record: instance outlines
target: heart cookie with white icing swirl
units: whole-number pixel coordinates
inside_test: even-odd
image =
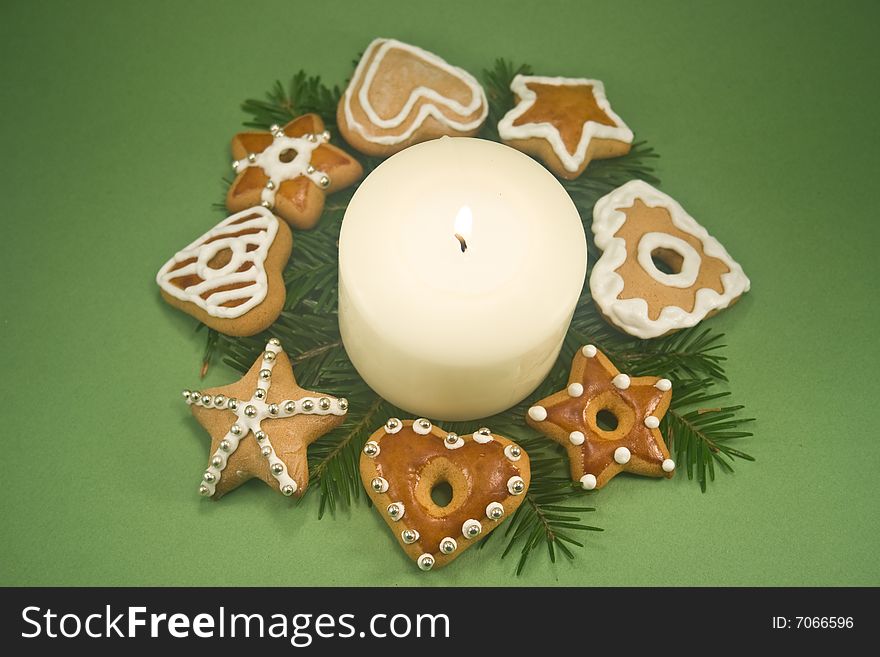
[[[281,273],[291,253],[292,237],[290,229],[269,211],[257,206],[232,215],[177,253],[162,266],[156,278],[163,299],[171,305],[191,315],[208,326],[226,335],[249,336],[268,328],[280,314],[286,298],[286,292]]]
[[[388,156],[414,144],[445,136],[475,136],[487,117],[488,106],[484,91],[475,78],[464,70],[449,64],[438,56],[420,48],[392,39],[379,38],[370,43],[354,72],[338,106],[337,119],[340,130],[348,143],[363,153],[376,156]]]
[[[593,299],[605,318],[624,332],[640,338],[654,338],[691,326],[733,304],[750,288],[750,282],[742,268],[715,239],[672,198],[643,181],[633,180],[600,199],[594,207],[592,228],[597,246],[603,251],[590,275],[590,288]]]
[[[371,500],[404,551],[424,571],[446,565],[493,531],[503,520],[512,515],[522,502],[530,482],[530,462],[525,450],[506,438],[483,428],[470,435],[459,435],[445,431],[425,419],[403,421],[393,418],[370,436],[363,450],[360,463],[362,481]],[[451,498],[446,505],[438,504],[432,496],[443,483],[451,487]]]

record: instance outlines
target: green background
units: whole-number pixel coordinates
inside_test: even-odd
[[[0,12],[0,143],[2,147],[2,426],[0,583],[83,585],[482,585],[517,584],[620,585],[880,584],[877,472],[880,465],[880,433],[877,429],[878,221],[874,207],[878,174],[878,3],[658,2],[469,2],[311,2],[3,2]],[[317,495],[297,507],[256,483],[214,504],[194,492],[207,458],[208,441],[179,398],[181,388],[197,386],[203,340],[191,318],[162,304],[153,278],[164,260],[219,219],[211,204],[222,196],[221,177],[229,174],[228,142],[245,118],[238,105],[301,67],[340,85],[352,71],[352,60],[375,36],[392,36],[423,46],[476,73],[500,55],[531,63],[538,73],[604,79],[615,110],[659,151],[661,184],[720,239],[752,278],[753,290],[733,309],[709,321],[727,334],[731,390],[757,420],[754,437],[738,445],[758,457],[701,494],[696,483],[623,477],[591,498],[599,510],[588,519],[607,530],[591,536],[576,562],[552,565],[541,553],[517,580],[514,559],[499,560],[501,541],[468,553],[447,569],[425,576],[411,565],[392,541],[382,520],[362,503],[332,519],[317,520]],[[205,384],[218,385],[238,377],[217,365]]]

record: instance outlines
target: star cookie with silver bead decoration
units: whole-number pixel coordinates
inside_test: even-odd
[[[370,436],[363,449],[360,462],[361,478],[368,495],[407,555],[424,571],[444,566],[485,537],[516,511],[523,501],[530,482],[530,462],[527,453],[516,443],[483,427],[468,436],[444,431],[426,419],[406,420],[392,418]],[[432,496],[435,487],[447,483],[452,491],[451,500],[444,506],[437,505]]]
[[[274,125],[267,131],[250,131],[237,134],[232,140],[233,168],[237,175],[227,193],[226,203],[229,210],[234,212],[258,205],[271,209],[295,228],[306,229],[314,227],[323,212],[326,194],[333,193],[353,184],[363,176],[363,168],[357,160],[344,151],[330,144],[330,133],[325,130],[323,120],[317,114],[304,114],[281,127]]]
[[[672,384],[668,379],[656,377],[633,377],[620,373],[610,360],[593,345],[586,345],[574,356],[568,385],[565,389],[539,401],[528,410],[526,420],[530,426],[565,447],[568,454],[572,478],[588,490],[600,488],[620,472],[628,472],[647,476],[671,478],[676,468],[658,427],[670,404]]]
[[[258,478],[284,495],[302,495],[308,484],[307,446],[340,424],[349,407],[346,399],[304,390],[297,384],[289,359],[277,339],[271,339],[263,352],[246,374],[235,383],[202,391],[184,391],[183,395],[195,418],[211,435],[211,457],[199,488],[200,495],[217,499],[251,479]]]

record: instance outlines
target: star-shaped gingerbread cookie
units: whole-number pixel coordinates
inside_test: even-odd
[[[254,131],[238,133],[232,140],[233,168],[237,175],[228,191],[226,203],[229,210],[235,212],[257,205],[271,209],[295,228],[306,229],[314,227],[323,212],[326,194],[335,192],[351,185],[362,177],[363,169],[357,160],[342,150],[329,144],[330,133],[325,131],[323,122],[317,114],[306,114],[291,121],[283,127],[272,126],[269,131]]]
[[[252,478],[257,477],[286,496],[303,494],[308,484],[308,468],[306,454],[308,445],[340,424],[349,406],[345,399],[304,390],[297,385],[289,359],[277,339],[271,339],[262,354],[242,379],[232,384],[199,392],[184,390],[183,395],[197,420],[211,435],[211,458],[199,489],[201,495],[217,499]]]
[[[498,122],[498,132],[505,144],[541,159],[551,171],[562,178],[573,179],[581,175],[591,160],[622,156],[629,152],[633,139],[633,133],[612,109],[606,97],[603,82],[591,79],[516,75],[510,87],[519,102]]]
[[[656,377],[630,377],[619,372],[609,359],[592,345],[586,345],[574,356],[568,387],[540,401],[529,409],[526,418],[529,425],[564,446],[568,453],[572,478],[588,490],[602,487],[617,474],[624,471],[648,476],[672,478],[675,467],[658,427],[670,404],[672,383],[667,379]]]

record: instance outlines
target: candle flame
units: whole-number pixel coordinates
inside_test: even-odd
[[[472,228],[473,220],[472,212],[469,206],[462,206],[457,213],[454,223],[454,227],[455,233],[465,238],[470,237]]]

